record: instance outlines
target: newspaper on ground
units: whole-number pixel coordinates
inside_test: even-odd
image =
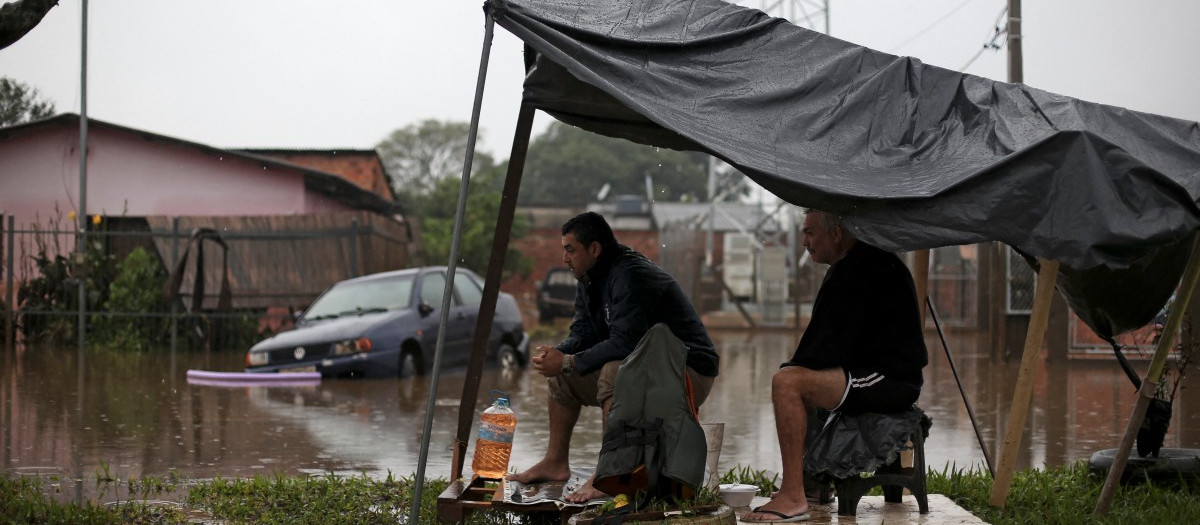
[[[561,509],[567,507],[583,507],[600,504],[612,498],[607,496],[590,500],[584,503],[577,503],[566,501],[564,497],[584,485],[590,477],[590,473],[581,473],[573,471],[571,477],[565,481],[550,481],[527,484],[511,480],[505,480],[503,491],[505,503],[524,505],[531,505],[548,502],[553,503]]]

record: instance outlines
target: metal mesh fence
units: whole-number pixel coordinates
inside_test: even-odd
[[[83,235],[71,230],[33,226],[18,228],[11,216],[2,218],[0,239],[3,294],[0,309],[4,316],[3,334],[6,345],[70,344],[140,350],[155,348],[243,351],[256,341],[291,325],[294,313],[299,312],[331,284],[350,277],[408,266],[410,240],[404,227],[358,213],[322,217],[262,218],[108,218]],[[208,238],[198,238],[199,224],[207,222]]]

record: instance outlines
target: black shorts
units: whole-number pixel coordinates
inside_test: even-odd
[[[860,378],[853,376],[850,372],[846,371],[847,386],[840,404],[833,410],[848,414],[854,414],[866,412],[886,413],[906,410],[914,404],[919,396],[920,390],[905,383],[890,379],[880,373],[869,373]]]

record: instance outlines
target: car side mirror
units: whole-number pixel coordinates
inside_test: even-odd
[[[419,314],[423,317],[430,315],[434,310],[432,306],[427,303],[423,302],[419,304],[418,309]]]

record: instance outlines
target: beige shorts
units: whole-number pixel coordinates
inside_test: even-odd
[[[601,370],[582,376],[575,374],[562,374],[548,378],[551,399],[562,405],[573,408],[584,406],[602,406],[605,401],[612,397],[617,373],[622,361],[612,361],[605,364]],[[686,371],[691,382],[696,408],[700,407],[707,398],[714,384],[715,377],[703,376],[687,366]]]

